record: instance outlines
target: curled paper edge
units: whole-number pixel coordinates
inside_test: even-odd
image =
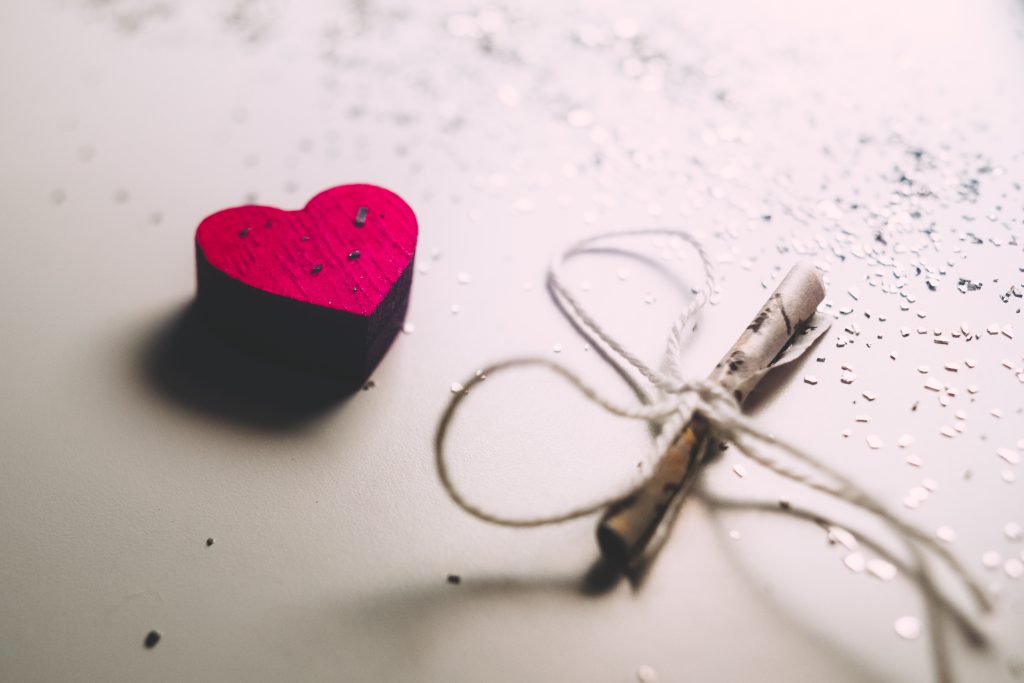
[[[833,321],[831,317],[820,312],[816,312],[791,339],[791,341],[768,366],[753,373],[744,380],[740,388],[745,396],[756,385],[763,376],[774,369],[787,364],[798,359],[820,338],[830,329]]]

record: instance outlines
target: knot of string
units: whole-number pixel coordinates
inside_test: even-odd
[[[931,606],[950,615],[975,644],[985,639],[964,611],[938,591],[927,567],[922,548],[941,560],[959,580],[980,609],[987,612],[992,608],[987,596],[955,556],[929,535],[902,520],[855,482],[794,443],[773,435],[744,416],[735,397],[716,382],[686,377],[682,361],[684,343],[696,315],[718,290],[712,261],[701,243],[687,231],[668,228],[608,231],[573,243],[551,261],[547,274],[547,287],[557,308],[636,395],[636,401],[620,402],[592,386],[579,374],[564,365],[542,357],[511,358],[484,367],[464,383],[463,390],[453,395],[441,416],[435,436],[435,463],[440,481],[450,498],[467,513],[490,524],[522,528],[556,524],[597,513],[633,494],[643,485],[643,481],[611,495],[549,515],[513,517],[494,512],[471,500],[453,484],[444,444],[452,419],[475,385],[487,378],[514,368],[541,367],[561,377],[589,400],[612,415],[649,422],[656,434],[655,453],[660,456],[686,423],[699,414],[715,441],[732,443],[740,454],[777,474],[808,489],[838,499],[882,520],[905,545],[918,565],[909,574]],[[653,368],[601,325],[564,283],[563,270],[567,262],[582,255],[613,252],[643,259],[644,254],[612,243],[638,237],[675,239],[675,246],[689,246],[701,262],[702,282],[692,289],[693,296],[671,326],[659,369]],[[941,630],[932,628],[938,680],[953,680],[943,654],[938,652]],[[776,361],[775,366],[797,358],[811,346],[808,342]],[[784,454],[803,467],[778,460],[774,452]],[[704,456],[696,465],[703,467],[712,459]],[[828,328],[822,324],[819,335]]]

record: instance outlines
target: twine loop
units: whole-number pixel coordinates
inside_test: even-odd
[[[573,243],[553,260],[547,273],[547,285],[553,301],[577,332],[586,339],[637,396],[637,401],[623,404],[593,387],[579,374],[564,365],[542,357],[511,358],[485,367],[464,383],[464,390],[452,396],[440,419],[435,437],[435,461],[439,478],[449,497],[468,514],[491,524],[519,528],[538,527],[565,522],[602,511],[633,494],[644,482],[598,500],[582,504],[556,514],[528,517],[506,517],[469,500],[453,483],[445,451],[446,434],[456,412],[474,386],[486,378],[514,368],[541,367],[556,374],[578,390],[583,397],[616,416],[647,421],[656,431],[655,450],[659,457],[667,445],[696,414],[704,420],[714,440],[732,444],[740,454],[802,487],[835,498],[882,520],[903,543],[914,562],[905,564],[864,533],[865,543],[903,568],[925,599],[931,615],[941,612],[949,615],[973,644],[986,645],[986,637],[972,619],[936,586],[923,550],[940,559],[961,583],[981,611],[988,612],[992,607],[987,595],[953,554],[935,539],[895,515],[859,485],[795,443],[776,436],[744,416],[734,395],[714,381],[685,377],[682,360],[684,343],[696,315],[718,290],[713,264],[699,240],[687,231],[665,228],[605,232]],[[700,260],[702,272],[701,285],[692,290],[693,296],[669,330],[660,370],[652,368],[599,323],[563,282],[562,271],[567,261],[585,254],[612,251],[640,257],[640,252],[607,246],[610,241],[654,236],[671,237],[689,246]],[[942,640],[942,630],[932,618],[932,645],[937,681],[952,681],[953,677]],[[829,326],[819,315],[809,324],[818,328],[784,352],[772,368],[800,357]],[[780,509],[794,516],[823,523],[826,516],[787,505]],[[713,505],[737,507],[735,503],[702,492],[700,498]],[[704,468],[712,458],[704,457],[695,464]],[[787,455],[791,463],[775,458],[775,452]]]

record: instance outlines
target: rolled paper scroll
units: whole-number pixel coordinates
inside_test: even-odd
[[[699,469],[698,464],[709,438],[707,422],[697,413],[672,441],[650,477],[631,495],[610,507],[603,516],[597,530],[598,542],[605,560],[627,569],[640,559],[663,519]],[[763,375],[767,373],[786,346],[811,318],[825,295],[824,285],[813,268],[805,264],[798,264],[793,267],[735,343],[709,375],[709,380],[723,387],[741,404]]]

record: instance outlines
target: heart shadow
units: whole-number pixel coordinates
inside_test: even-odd
[[[200,315],[196,303],[192,301],[169,317],[144,344],[140,359],[141,371],[148,384],[163,396],[182,406],[200,413],[255,428],[278,430],[296,429],[323,416],[365,386],[363,382],[346,382],[317,375],[284,365],[223,338],[207,325]]]

